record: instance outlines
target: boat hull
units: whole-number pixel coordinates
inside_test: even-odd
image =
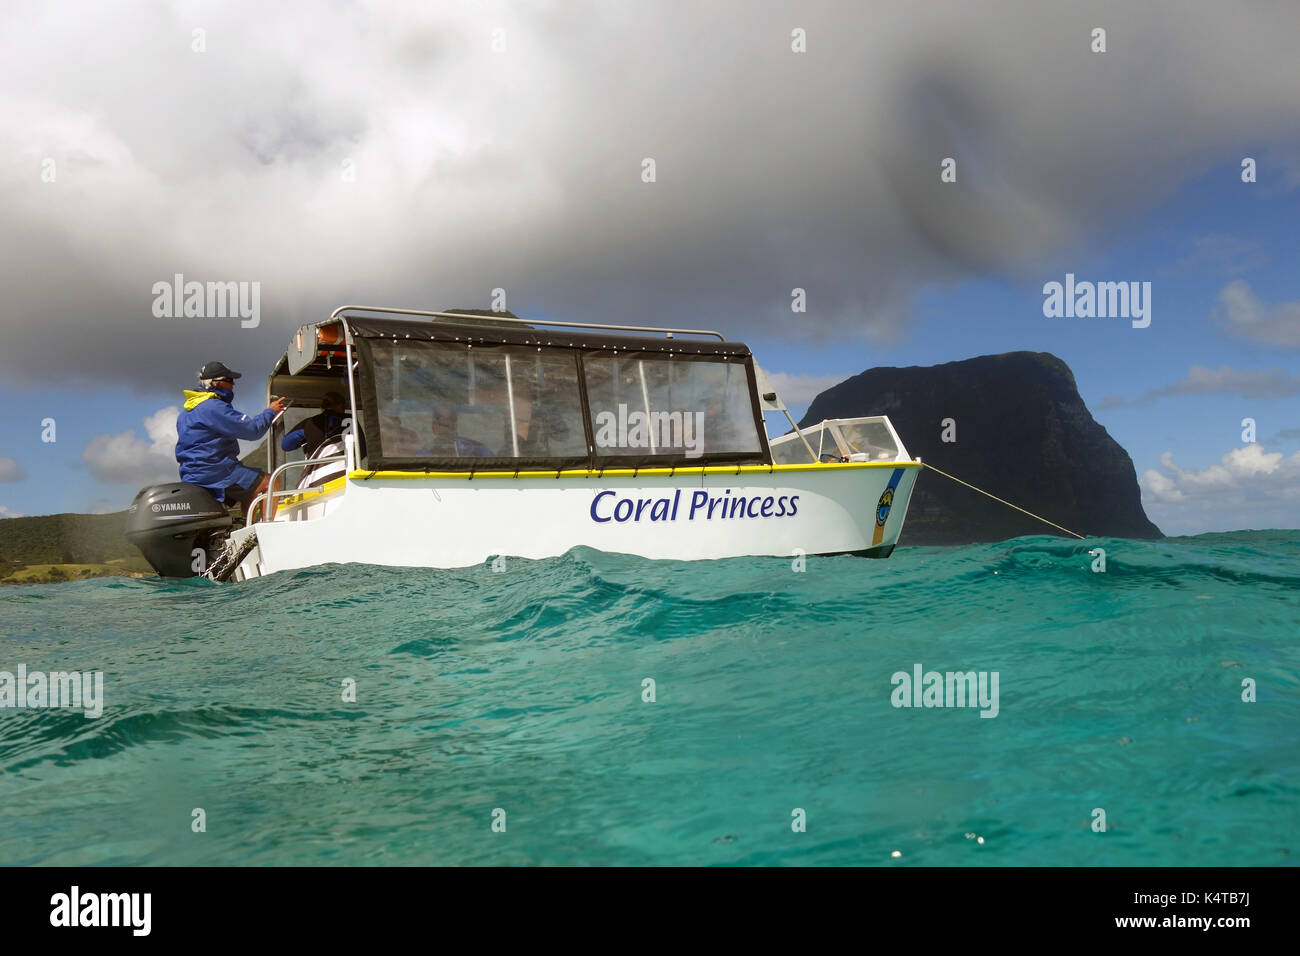
[[[237,570],[240,578],[335,562],[412,567],[455,568],[481,564],[499,555],[535,559],[557,556],[579,546],[654,559],[699,560],[761,555],[790,557],[847,553],[886,558],[897,542],[921,463],[901,461],[818,465],[564,473],[483,476],[355,472],[330,490],[280,507],[275,519],[234,533],[235,541],[256,532],[257,545]]]

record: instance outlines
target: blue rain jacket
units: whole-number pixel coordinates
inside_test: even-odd
[[[219,501],[224,501],[224,490],[235,483],[249,490],[260,480],[260,472],[240,464],[238,439],[254,441],[265,434],[276,414],[270,407],[252,419],[232,408],[233,392],[215,387],[210,389],[186,390],[184,408],[177,420],[178,441],[175,450],[181,480],[201,486],[212,492]]]

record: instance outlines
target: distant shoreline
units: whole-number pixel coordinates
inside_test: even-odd
[[[11,565],[6,565],[7,576],[0,578],[0,585],[23,585],[65,583],[71,581],[108,577],[148,578],[157,577],[153,571],[130,567],[123,560],[122,563],[84,564],[45,564],[23,565],[15,568]]]
[[[154,571],[125,537],[126,511],[102,515],[63,513],[51,515],[8,518],[0,522],[0,584],[24,584],[53,583],[110,576],[153,577]]]

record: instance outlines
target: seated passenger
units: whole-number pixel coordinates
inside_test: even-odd
[[[530,401],[526,404],[516,403],[516,427],[519,455],[526,458],[545,458],[554,455],[581,453],[581,446],[584,438],[579,436],[577,449],[571,448],[569,426],[560,410],[550,403]]]
[[[576,395],[561,397],[561,389],[555,383],[545,387],[540,385],[536,375],[525,372],[514,379],[514,408],[515,440],[512,446],[521,458],[544,458],[584,453],[585,435],[576,435],[576,442],[571,440],[571,430],[561,408],[566,398],[575,410]]]
[[[393,422],[383,426],[383,432],[385,436],[385,453],[387,457],[396,458],[419,457],[422,453],[420,437],[414,430]]]
[[[728,408],[720,391],[714,391],[705,396],[701,404],[703,415],[700,421],[701,434],[696,437],[703,454],[757,450],[756,432],[748,420],[740,424],[735,417],[739,409]]]
[[[436,404],[431,422],[432,440],[430,446],[419,453],[419,457],[435,458],[470,457],[495,457],[492,451],[477,441],[457,435],[456,416],[454,408],[447,404]]]
[[[305,467],[298,483],[299,488],[320,487],[346,474],[348,464],[343,460],[334,461]],[[341,438],[336,437],[323,443],[318,450],[321,458],[328,458],[345,454]]]
[[[346,407],[344,398],[340,393],[331,391],[324,394],[321,398],[321,412],[299,423],[294,430],[287,433],[281,440],[282,449],[287,452],[302,447],[305,457],[310,458],[326,442],[341,435],[344,430],[346,419]],[[364,456],[364,442],[359,439],[359,454]]]

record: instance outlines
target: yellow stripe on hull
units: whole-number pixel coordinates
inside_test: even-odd
[[[375,479],[391,480],[508,478],[527,479],[638,477],[667,477],[715,474],[723,475],[789,473],[852,469],[894,468],[921,468],[921,461],[890,461],[886,462],[839,462],[795,464],[663,467],[553,470],[510,470],[458,471],[386,471],[354,470],[347,475],[348,479],[356,481]]]

